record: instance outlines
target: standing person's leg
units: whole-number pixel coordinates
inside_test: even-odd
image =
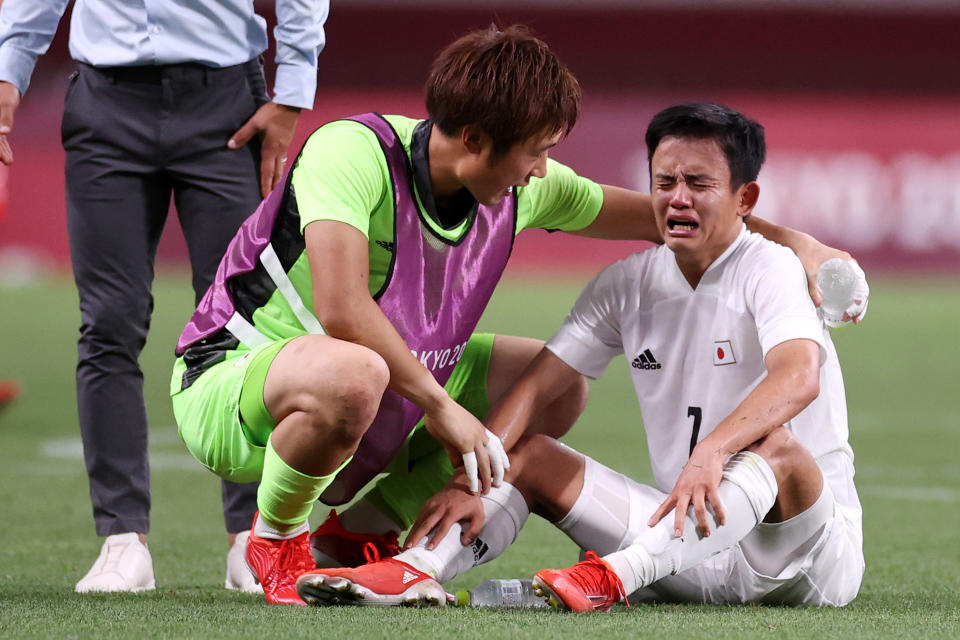
[[[229,243],[244,220],[255,211],[261,201],[259,185],[259,146],[256,140],[237,150],[228,149],[225,142],[267,99],[261,65],[255,61],[244,66],[221,70],[185,69],[169,78],[178,108],[168,125],[167,134],[171,152],[165,169],[173,180],[176,209],[187,244],[192,268],[196,303],[200,300],[213,280],[220,261]],[[229,544],[225,588],[251,592],[261,592],[244,563],[243,551],[256,508],[257,483],[238,483],[222,480],[222,506]]]
[[[147,83],[125,84],[107,73],[82,65],[68,90],[62,132],[66,158],[67,218],[73,268],[79,295],[82,322],[78,347],[77,386],[79,418],[97,533],[108,538],[95,565],[77,585],[77,591],[132,591],[154,588],[152,561],[144,544],[149,527],[150,494],[147,420],[138,357],[146,339],[153,305],[151,292],[153,261],[169,205],[170,187],[154,170],[150,143],[156,123],[159,86]]]

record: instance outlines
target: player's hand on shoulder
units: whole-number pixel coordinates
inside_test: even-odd
[[[825,324],[832,329],[852,324],[859,324],[865,316],[869,299],[869,289],[864,271],[855,260],[847,260],[839,258],[832,258],[821,265],[818,271],[817,286],[822,300],[818,311]]]
[[[725,456],[718,452],[708,451],[709,447],[703,447],[701,442],[693,451],[670,494],[654,513],[648,522],[648,526],[653,527],[675,509],[673,531],[675,537],[682,537],[684,533],[684,522],[689,507],[693,507],[700,535],[706,537],[710,535],[710,526],[708,518],[707,505],[709,504],[715,515],[718,526],[725,523],[725,514],[722,503],[717,492],[722,476]]]
[[[420,542],[425,536],[431,535],[426,547],[431,550],[445,537],[452,525],[459,522],[463,528],[461,543],[465,546],[473,541],[480,532],[484,523],[484,513],[480,497],[470,492],[465,471],[460,468],[446,487],[427,501],[422,508],[404,543],[404,548],[411,548]]]
[[[832,259],[837,259],[850,265],[853,276],[852,284],[846,290],[848,303],[840,307],[840,312],[835,319],[832,314],[829,319],[825,313],[828,310],[821,310],[821,314],[828,326],[835,327],[851,323],[858,324],[865,318],[869,297],[869,288],[863,271],[849,253],[828,246],[818,241],[811,236],[804,234],[806,241],[796,252],[803,266],[807,279],[809,293],[816,307],[821,308],[824,300],[818,281],[822,267]]]

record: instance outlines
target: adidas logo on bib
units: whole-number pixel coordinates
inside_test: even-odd
[[[647,370],[660,369],[661,365],[654,357],[650,349],[645,349],[632,361],[631,365],[633,368]]]

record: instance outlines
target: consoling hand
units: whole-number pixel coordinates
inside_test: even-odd
[[[255,135],[259,135],[262,141],[261,148],[260,183],[262,198],[266,196],[283,177],[287,159],[287,151],[293,137],[299,117],[300,109],[267,101],[254,114],[228,141],[227,146],[232,149],[237,149],[243,146]]]
[[[460,469],[446,487],[426,502],[422,508],[404,543],[404,548],[408,549],[418,544],[424,536],[431,534],[426,548],[433,549],[445,537],[452,525],[459,522],[463,528],[461,543],[465,546],[473,541],[480,532],[484,524],[485,516],[480,498],[468,491],[465,472]]]
[[[499,438],[488,430],[469,412],[451,399],[425,413],[425,426],[429,432],[443,444],[455,465],[462,461],[470,491],[487,493],[491,485],[499,486],[502,481],[505,470],[510,466],[508,457]]]
[[[864,273],[857,263],[848,252],[832,248],[818,241],[811,236],[804,234],[805,241],[802,247],[797,248],[796,253],[802,264],[807,277],[808,289],[815,306],[820,307],[823,299],[817,283],[817,279],[821,266],[830,259],[835,258],[850,261],[855,267],[857,278],[856,288],[857,294],[845,312],[842,319],[842,323],[851,322],[858,325],[865,316],[868,304],[869,290]]]
[[[0,80],[0,162],[6,165],[11,165],[14,159],[12,149],[9,143],[8,136],[12,131],[14,114],[20,103],[20,92],[12,83]]]

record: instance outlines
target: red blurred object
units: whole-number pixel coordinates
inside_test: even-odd
[[[3,409],[20,395],[22,390],[18,382],[14,380],[6,379],[8,380],[0,380],[0,409]]]

